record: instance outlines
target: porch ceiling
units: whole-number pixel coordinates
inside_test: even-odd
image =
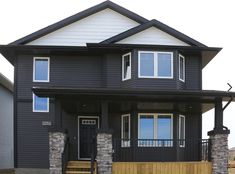
[[[129,89],[111,88],[113,89],[107,88],[79,88],[57,87],[33,87],[32,90],[35,94],[41,97],[60,98],[73,98],[73,99],[77,98],[102,100],[106,100],[119,101],[117,100],[126,101],[133,101],[164,102],[193,103],[200,103],[202,108],[202,113],[214,108],[214,103],[216,98],[220,98],[224,101],[228,101],[230,100],[235,101],[234,96],[235,96],[235,92],[220,91],[206,90],[167,90],[145,89]]]

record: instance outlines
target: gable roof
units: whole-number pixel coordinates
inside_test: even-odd
[[[182,33],[162,23],[161,22],[154,19],[150,21],[138,26],[124,32],[112,37],[101,42],[102,43],[106,44],[113,43],[120,41],[131,36],[147,29],[151,27],[155,27],[165,32],[186,43],[192,46],[205,47],[207,46],[197,41]]]
[[[148,20],[142,17],[137,14],[126,9],[108,0],[97,5],[87,9],[74,15],[60,21],[42,29],[35,32],[22,38],[10,43],[10,45],[21,45],[26,44],[30,42],[48,34],[59,29],[75,22],[91,15],[103,10],[107,8],[109,8],[133,20],[141,24],[148,22]]]

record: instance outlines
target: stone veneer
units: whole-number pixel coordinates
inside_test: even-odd
[[[97,157],[96,157],[98,169],[98,173],[101,174],[112,174],[112,135],[107,133],[98,133],[97,136]]]
[[[66,134],[61,132],[49,132],[49,158],[50,170],[50,174],[62,174],[62,155],[64,148],[66,136]]]
[[[211,143],[211,151],[212,169],[212,174],[228,174],[228,139],[228,134],[213,134],[215,135],[210,135]]]

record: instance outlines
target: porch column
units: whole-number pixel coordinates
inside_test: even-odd
[[[209,137],[210,135],[211,145],[211,152],[212,170],[212,174],[228,174],[228,136],[230,132],[227,128],[223,126],[223,111],[222,100],[221,98],[217,98],[215,102],[215,123],[214,128],[212,131],[208,132]]]
[[[53,127],[48,129],[49,135],[49,164],[50,174],[62,174],[62,154],[64,149],[66,137],[65,131],[61,129],[63,128],[62,127],[61,102],[59,99],[55,99],[54,105],[55,103],[54,118]]]
[[[109,130],[108,121],[108,102],[106,101],[102,101],[101,104],[101,123],[100,130],[98,130],[97,137],[97,156],[96,160],[97,160],[98,173],[101,174],[112,174],[112,134],[110,128]]]
[[[49,132],[49,154],[50,174],[62,174],[62,155],[64,148],[66,136],[66,134],[58,131],[53,131]]]

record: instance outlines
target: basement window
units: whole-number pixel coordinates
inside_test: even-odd
[[[33,93],[33,112],[49,112],[49,98],[39,97]]]
[[[131,79],[131,53],[128,53],[122,56],[122,78],[123,82],[125,80]]]
[[[172,79],[173,77],[173,53],[171,52],[159,52],[143,51],[139,51],[138,66],[138,77],[141,78],[161,78]]]
[[[33,82],[49,82],[49,57],[34,57],[33,70]]]

